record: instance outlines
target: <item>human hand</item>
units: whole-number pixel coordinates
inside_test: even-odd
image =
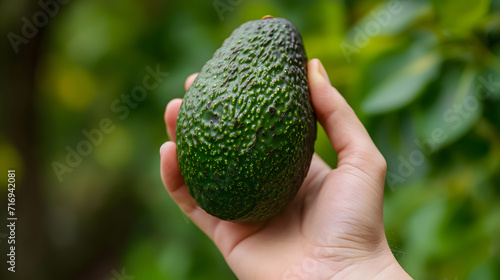
[[[175,141],[176,121],[182,99],[174,99],[167,106],[165,116],[168,134],[172,140],[163,144],[160,150],[161,158],[161,172],[163,183],[173,199],[186,214],[216,245],[238,279],[411,279],[394,258],[387,243],[383,223],[383,193],[386,170],[386,162],[362,124],[344,98],[331,85],[325,70],[318,59],[308,61],[308,78],[312,101],[318,118],[338,155],[338,166],[333,170],[315,154],[305,181],[294,199],[276,216],[265,222],[250,224],[241,224],[224,221],[210,215],[199,207],[189,193],[178,166]],[[186,91],[194,81],[196,73],[186,79]]]

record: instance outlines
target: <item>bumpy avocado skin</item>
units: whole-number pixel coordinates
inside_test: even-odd
[[[316,117],[311,103],[306,73],[307,59],[300,35],[294,25],[282,18],[267,18],[245,23],[236,29],[204,66],[185,96],[178,115],[176,134],[179,167],[191,194],[200,207],[208,213],[221,219],[236,222],[256,222],[268,219],[276,214],[293,199],[307,174],[314,151],[314,142],[316,138]]]

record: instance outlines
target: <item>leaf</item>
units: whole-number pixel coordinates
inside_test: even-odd
[[[473,1],[467,0],[433,0],[432,3],[435,9],[437,16],[442,27],[456,33],[463,33],[467,32],[482,21],[488,12],[490,4],[490,0],[477,0]]]
[[[427,279],[426,275],[426,271],[421,269],[425,264],[430,256],[434,255],[442,249],[442,245],[437,234],[446,214],[446,199],[441,196],[430,197],[430,199],[426,203],[422,205],[408,218],[405,230],[405,249],[408,254],[406,262],[407,264],[406,270],[416,279]]]
[[[347,61],[351,63],[351,56],[356,52],[359,56],[363,49],[363,56],[377,51],[381,49],[386,49],[397,41],[396,35],[406,30],[422,16],[429,13],[430,9],[426,2],[418,1],[414,2],[410,1],[387,1],[377,6],[371,10],[349,30],[344,40],[339,45]]]
[[[482,263],[473,270],[467,279],[468,280],[480,279],[485,280],[491,280],[498,279],[500,276],[498,273],[495,273],[495,268],[497,265],[491,260],[487,260]]]
[[[368,114],[380,114],[399,109],[407,105],[413,101],[427,84],[437,75],[441,62],[441,56],[435,51],[431,51],[420,55],[409,61],[407,65],[401,69],[396,69],[369,93],[361,105],[362,110]]]
[[[390,35],[394,35],[399,33],[404,30],[426,12],[430,10],[426,2],[418,1],[413,2],[411,1],[389,1],[381,4],[367,14],[350,30],[349,34],[352,40],[358,31],[363,31],[370,37]]]
[[[437,99],[425,111],[422,117],[418,119],[419,123],[419,141],[425,144],[427,152],[433,152],[454,141],[464,135],[478,120],[482,113],[482,105],[481,101],[482,97],[477,95],[475,90],[479,77],[475,69],[466,69],[462,71],[454,69],[446,73],[440,83],[440,91]]]
[[[404,187],[412,184],[426,176],[429,170],[429,159],[414,142],[416,135],[415,121],[409,113],[406,111],[399,112],[384,116],[377,117],[375,121],[375,127],[369,131],[376,145],[387,161],[387,170],[386,183],[390,190],[395,191]]]

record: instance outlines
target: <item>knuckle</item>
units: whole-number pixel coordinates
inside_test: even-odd
[[[377,169],[380,173],[385,175],[385,174],[387,170],[387,162],[383,155],[378,150],[376,151],[378,152],[374,153],[373,158],[375,165]]]
[[[378,149],[374,148],[375,149],[368,149],[363,152],[361,156],[363,158],[363,162],[364,162],[368,165],[366,166],[371,166],[372,174],[376,174],[378,175],[385,176],[387,169],[387,163],[384,157],[380,151]]]

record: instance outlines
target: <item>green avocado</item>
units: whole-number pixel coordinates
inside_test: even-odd
[[[285,19],[267,16],[262,19],[248,22],[237,28],[204,66],[185,96],[178,115],[176,132],[178,163],[190,193],[200,207],[210,214],[224,220],[235,222],[256,222],[268,219],[275,215],[293,199],[302,184],[310,165],[316,138],[316,117],[311,102],[306,73],[307,59],[300,35],[294,25]]]

